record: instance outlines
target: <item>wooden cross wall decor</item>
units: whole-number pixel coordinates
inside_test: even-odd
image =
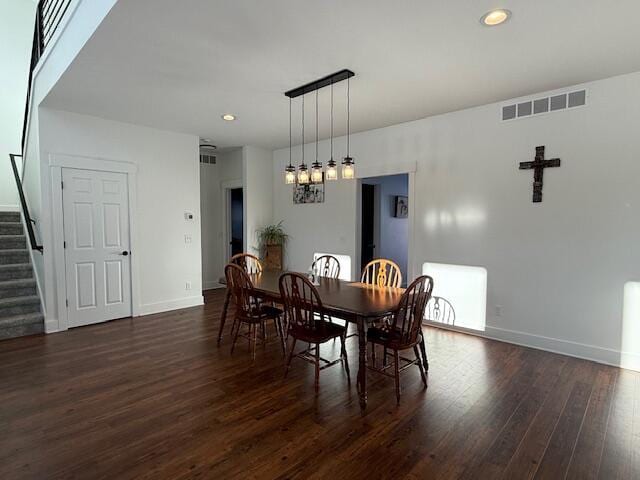
[[[534,161],[522,162],[519,165],[519,169],[523,170],[530,169],[534,169],[533,196],[533,202],[536,203],[542,202],[543,172],[546,167],[560,167],[561,160],[558,158],[544,160],[545,146],[538,146],[536,149],[536,153]]]

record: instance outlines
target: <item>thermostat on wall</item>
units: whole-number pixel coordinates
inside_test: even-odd
[[[185,220],[193,220],[194,217],[192,213],[190,212],[185,212],[184,215]]]

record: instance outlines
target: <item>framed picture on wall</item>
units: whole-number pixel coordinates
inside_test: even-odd
[[[395,218],[408,218],[408,196],[395,196]]]
[[[299,204],[324,203],[324,184],[312,184],[300,185],[296,184],[293,188],[293,204]]]

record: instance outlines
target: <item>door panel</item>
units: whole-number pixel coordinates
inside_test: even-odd
[[[124,317],[131,316],[131,293],[129,243],[128,191],[126,174],[64,168],[62,172],[63,186],[63,215],[64,219],[66,276],[69,326],[74,327]]]

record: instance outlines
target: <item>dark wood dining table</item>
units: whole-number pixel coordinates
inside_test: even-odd
[[[382,287],[361,283],[321,277],[316,277],[319,283],[316,287],[319,293],[324,309],[328,315],[357,324],[359,349],[359,366],[357,378],[357,386],[361,408],[366,407],[367,397],[366,377],[367,363],[367,330],[374,320],[391,314],[397,307],[404,289],[400,288]],[[279,278],[284,271],[278,270],[265,270],[260,273],[250,275],[257,296],[273,302],[282,303],[279,288]],[[219,333],[218,342],[221,340],[231,294],[227,289],[222,315]],[[428,371],[428,364],[425,347],[424,339],[420,346],[424,368]]]

